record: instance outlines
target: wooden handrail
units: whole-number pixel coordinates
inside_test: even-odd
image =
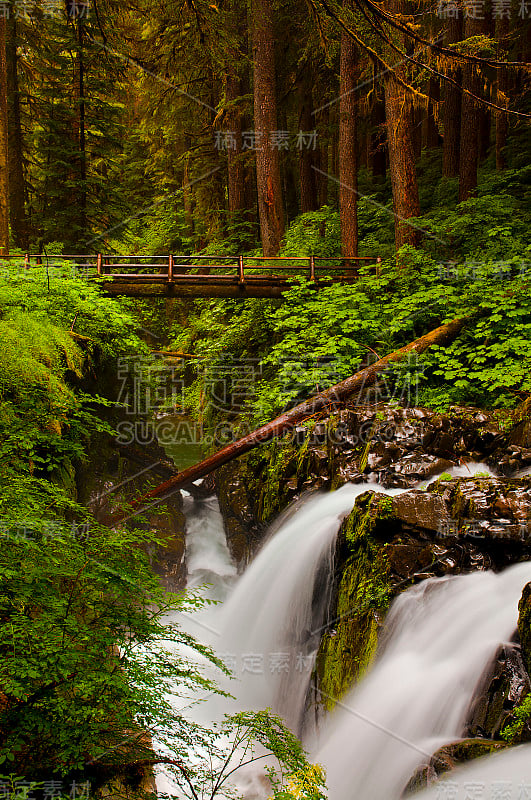
[[[168,294],[173,295],[179,285],[185,293],[195,286],[199,296],[208,296],[208,286],[212,287],[213,297],[229,296],[244,297],[253,292],[255,297],[268,296],[260,293],[271,290],[272,296],[290,286],[291,277],[289,273],[306,277],[315,287],[332,285],[335,280],[353,281],[359,274],[359,264],[364,262],[375,263],[375,275],[380,275],[381,258],[368,256],[345,257],[339,256],[252,256],[242,254],[234,256],[174,255],[133,255],[109,254],[71,255],[55,254],[48,256],[28,254],[0,256],[0,260],[23,261],[23,267],[25,271],[42,264],[44,258],[49,265],[61,266],[61,261],[68,262],[70,268],[84,268],[83,276],[86,280],[103,279],[112,293],[120,293],[120,284],[125,292],[133,292],[136,283],[138,290],[149,294],[149,284],[157,294],[166,286]],[[237,295],[227,295],[232,285]],[[335,273],[342,273],[337,278]]]

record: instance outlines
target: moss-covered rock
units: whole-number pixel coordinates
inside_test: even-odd
[[[376,651],[379,628],[389,603],[389,566],[386,549],[376,537],[392,520],[392,505],[388,496],[367,492],[358,497],[354,509],[341,526],[339,537],[345,544],[348,551],[346,563],[342,569],[332,621],[321,642],[316,667],[318,684],[324,706],[330,709],[345,692],[353,681],[359,680],[370,664]]]
[[[500,738],[506,726],[511,726],[515,721],[515,712],[531,691],[531,683],[524,665],[520,648],[517,644],[507,643],[500,646],[489,668],[483,676],[480,684],[475,691],[475,697],[469,711],[465,729],[466,735],[496,740]],[[527,723],[522,726],[518,736],[518,742],[530,741],[531,737],[531,726]]]
[[[469,738],[443,746],[433,754],[428,763],[423,764],[417,769],[404,790],[403,796],[410,796],[425,788],[435,781],[444,774],[450,772],[463,763],[501,751],[507,747],[506,742],[486,740],[479,738]]]
[[[518,631],[521,645],[523,661],[529,674],[531,671],[531,582],[526,584],[523,590],[519,605]]]

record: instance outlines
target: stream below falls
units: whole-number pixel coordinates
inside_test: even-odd
[[[197,502],[186,496],[188,587],[202,590],[207,597],[221,602],[192,615],[179,615],[179,623],[201,641],[210,645],[234,673],[230,682],[216,669],[217,682],[235,698],[213,697],[195,706],[195,719],[205,725],[240,710],[272,708],[301,738],[313,761],[325,766],[330,800],[398,800],[413,773],[440,745],[459,739],[475,689],[501,642],[509,641],[517,624],[517,605],[524,585],[531,580],[531,563],[516,564],[499,574],[483,571],[460,576],[424,580],[396,597],[386,618],[377,659],[363,680],[346,695],[329,715],[317,714],[309,701],[312,670],[329,607],[336,536],[342,519],[350,512],[358,495],[370,489],[393,496],[403,491],[368,483],[346,485],[331,493],[314,494],[292,506],[271,528],[258,555],[240,577],[230,557],[216,497]],[[514,782],[510,793],[469,793],[480,764],[467,765],[459,787],[442,794],[449,781],[416,796],[428,798],[531,800],[531,750],[526,747],[488,758],[490,782],[513,767],[521,785]],[[240,786],[246,797],[265,796],[261,772],[256,767]],[[183,795],[162,769],[157,778],[158,790],[179,796]],[[520,793],[525,780],[530,787],[529,795]]]

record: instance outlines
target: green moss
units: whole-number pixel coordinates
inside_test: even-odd
[[[343,528],[344,536],[351,547],[356,547],[359,540],[365,540],[377,531],[381,527],[383,522],[391,520],[393,516],[392,498],[386,495],[381,495],[370,491],[361,495],[357,498],[355,506],[351,514],[345,522]]]
[[[247,487],[247,493],[253,504],[255,517],[260,522],[268,522],[278,513],[284,509],[288,501],[288,492],[284,482],[299,472],[299,452],[290,437],[286,436],[282,439],[272,441],[262,446],[248,457],[246,468],[240,471]]]
[[[341,532],[349,546],[350,554],[343,570],[339,587],[334,620],[329,631],[323,637],[317,660],[317,673],[324,706],[329,710],[345,692],[353,681],[357,681],[367,670],[376,652],[379,628],[389,604],[389,567],[386,552],[386,546],[376,541],[373,535],[379,524],[392,516],[392,506],[390,498],[368,492],[358,498],[355,508],[343,524]]]

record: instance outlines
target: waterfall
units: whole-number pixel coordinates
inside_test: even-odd
[[[217,500],[214,496],[196,503],[188,493],[182,492],[185,496],[183,510],[187,520],[186,528],[187,588],[194,589],[205,586],[204,596],[212,600],[223,601],[238,575],[227,546],[222,517]]]
[[[500,575],[486,572],[423,581],[396,598],[387,617],[378,657],[371,671],[322,724],[318,742],[313,745],[312,760],[326,767],[330,800],[398,800],[411,775],[442,744],[460,737],[473,692],[499,645],[510,638],[516,626],[518,601],[524,584],[531,579],[531,563],[512,566]],[[220,605],[178,619],[190,633],[214,648],[232,670],[235,679],[226,683],[217,669],[215,678],[235,699],[213,697],[193,712],[203,725],[238,710],[272,708],[297,732],[302,732],[307,695],[321,628],[329,605],[335,540],[342,519],[349,514],[358,495],[369,490],[396,496],[404,489],[386,490],[376,484],[347,485],[334,492],[314,495],[294,507],[271,528],[258,555],[239,579],[225,541],[222,519],[215,498],[196,503],[186,498],[188,582],[190,589],[208,581],[207,597],[223,601]],[[469,464],[470,474],[478,466]]]
[[[285,520],[252,562],[221,609],[217,622],[218,638],[210,643],[230,660],[238,682],[235,687],[233,682],[229,690],[236,695],[238,708],[257,709],[268,707],[281,714],[294,731],[300,730],[305,701],[315,656],[319,645],[322,622],[330,600],[332,560],[336,537],[341,521],[351,510],[358,495],[370,489],[390,493],[375,484],[346,485],[337,491],[312,497],[296,513]]]
[[[396,494],[403,490],[385,490],[376,484],[346,485],[336,491],[311,497],[294,513],[290,513],[274,526],[263,547],[222,605],[187,618],[185,625],[189,631],[211,645],[232,671],[235,679],[228,681],[219,673],[216,680],[234,696],[234,701],[216,698],[209,701],[200,714],[217,718],[230,711],[270,708],[281,715],[294,731],[300,731],[306,697],[325,613],[329,605],[332,582],[333,554],[337,534],[341,521],[351,510],[358,495],[371,489],[388,494]],[[223,528],[214,498],[208,508],[188,522],[187,557],[192,579],[198,573],[197,564],[209,564],[211,569],[227,566],[225,561],[209,562],[210,545],[204,550],[194,551],[199,543],[198,528],[213,534],[217,526],[215,541],[219,543]],[[219,576],[210,576],[209,580],[219,584]]]
[[[392,800],[397,799],[418,765],[426,762],[438,746],[461,737],[468,708],[479,680],[494,655],[500,642],[509,640],[516,626],[518,601],[524,584],[531,579],[531,563],[522,563],[506,569],[503,573],[479,572],[461,576],[427,580],[396,597],[388,616],[382,654],[367,677],[340,702],[320,734],[321,746],[316,748],[313,759],[323,765],[327,772],[327,784],[331,800]]]

